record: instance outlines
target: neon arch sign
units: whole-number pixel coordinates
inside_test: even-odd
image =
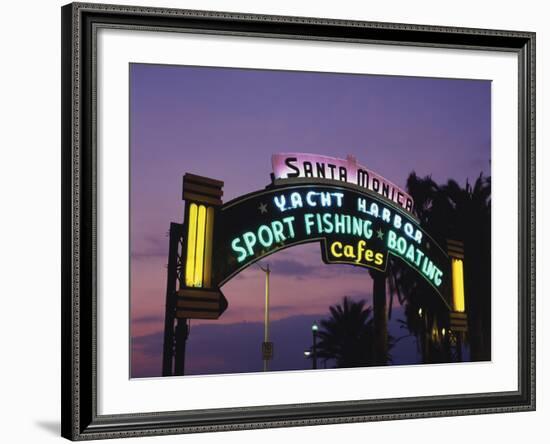
[[[206,301],[219,302],[219,316],[228,305],[219,287],[255,262],[283,249],[302,244],[319,242],[323,261],[328,264],[347,264],[386,272],[390,256],[397,258],[406,264],[431,286],[450,310],[464,311],[463,255],[441,247],[422,227],[413,213],[413,200],[411,196],[388,180],[358,164],[353,158],[342,159],[299,153],[283,153],[272,155],[273,172],[271,184],[264,189],[244,195],[223,204],[223,182],[191,174],[184,175],[183,198],[186,202],[186,218],[183,226],[185,285],[178,293],[188,300],[186,307],[199,295]]]

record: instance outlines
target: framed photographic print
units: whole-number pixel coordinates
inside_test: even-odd
[[[535,34],[527,32],[459,28],[75,3],[62,7],[62,201],[63,205],[62,282],[62,436],[76,440],[533,410],[535,406],[535,204]]]

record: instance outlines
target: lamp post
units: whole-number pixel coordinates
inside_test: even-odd
[[[270,291],[269,279],[271,270],[270,270],[269,263],[264,269],[261,265],[260,268],[266,275],[265,286],[265,298],[264,321],[264,341],[262,349],[263,359],[263,370],[264,372],[268,370],[268,362],[271,358],[272,350],[272,345],[269,341],[269,289]]]
[[[312,360],[312,367],[313,369],[317,369],[317,342],[316,344],[317,337],[318,327],[319,329],[317,322],[314,322],[312,326],[313,342],[312,355],[313,353]]]

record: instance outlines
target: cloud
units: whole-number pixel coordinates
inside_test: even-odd
[[[270,305],[270,312],[279,312],[283,311],[292,310],[296,308],[296,306],[294,305]]]
[[[278,275],[282,275],[292,277],[299,279],[306,279],[314,277],[321,278],[333,278],[337,276],[368,272],[363,268],[345,264],[332,264],[328,265],[323,263],[310,265],[293,259],[276,259],[270,262],[271,270]]]
[[[131,253],[131,258],[138,260],[146,260],[152,258],[165,258],[166,262],[168,261],[169,239],[164,233],[159,235],[132,236]]]
[[[134,350],[138,351],[143,354],[152,357],[157,357],[161,355],[164,335],[163,331],[158,331],[153,333],[145,335],[132,338],[132,346]]]
[[[192,325],[186,347],[186,374],[214,374],[256,372],[262,371],[263,365],[261,350],[261,344],[263,340],[264,327],[262,322],[242,322],[233,324],[201,324],[197,326]],[[270,327],[270,338],[274,345],[274,358],[270,366],[272,370],[297,370],[309,368],[310,363],[304,359],[303,351],[311,346],[311,326],[313,322],[322,318],[324,314],[294,316],[271,322]],[[163,331],[158,331],[153,333],[134,338],[132,342],[132,377],[160,376],[162,359]]]
[[[133,317],[130,323],[135,324],[158,323],[164,320],[164,316],[160,315],[145,315],[140,317],[134,318]]]
[[[321,267],[314,265],[310,265],[299,262],[295,260],[287,259],[281,260],[275,260],[270,263],[271,270],[275,273],[288,276],[292,276],[301,277],[309,275],[318,275]]]

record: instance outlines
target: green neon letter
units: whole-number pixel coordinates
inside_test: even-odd
[[[369,220],[365,220],[364,223],[364,236],[366,239],[370,239],[372,237],[373,233],[373,232],[371,228],[372,222]]]
[[[387,241],[387,245],[389,249],[394,250],[396,249],[396,234],[391,230],[388,231]]]
[[[236,238],[232,241],[231,245],[232,249],[238,254],[237,260],[238,262],[242,262],[247,256],[246,250],[238,244],[240,244],[240,238]]]
[[[262,246],[269,248],[273,243],[273,235],[269,227],[265,225],[261,225],[258,230],[258,238]]]
[[[299,208],[303,207],[303,204],[301,195],[297,192],[293,192],[290,196],[292,206],[294,209],[299,207]]]
[[[353,217],[352,222],[352,226],[353,226],[352,230],[352,234],[355,236],[360,236],[363,232],[363,220],[356,217]]]
[[[331,194],[336,198],[337,204],[338,207],[342,207],[343,199],[343,193],[335,192]]]
[[[321,214],[317,213],[315,214],[317,223],[317,228],[318,234],[321,234],[323,231],[322,217]]]
[[[424,255],[424,253],[419,249],[417,249],[416,252],[416,259],[415,263],[417,267],[420,267],[420,265],[422,258]]]
[[[405,255],[408,260],[413,263],[414,263],[415,257],[415,250],[414,245],[410,244]]]
[[[377,204],[373,202],[370,206],[369,214],[375,217],[378,217],[379,213],[379,209]]]
[[[271,227],[273,232],[275,242],[281,242],[285,240],[285,237],[283,233],[283,224],[279,221],[276,220],[271,223]]]
[[[398,252],[402,255],[404,255],[407,247],[407,243],[405,239],[403,237],[399,236],[397,240],[397,248]]]
[[[285,212],[286,200],[284,195],[280,195],[282,196],[276,196],[274,197],[274,201],[275,205],[279,208],[281,212]]]
[[[323,214],[324,231],[327,233],[332,233],[334,228],[331,218],[331,214],[329,213],[327,213]]]
[[[254,233],[250,232],[247,232],[242,236],[249,255],[253,255],[253,247],[256,243],[256,237]]]
[[[400,229],[402,224],[401,216],[397,214],[396,214],[394,218],[394,226],[396,229]]]
[[[323,207],[331,206],[331,200],[330,193],[326,192],[320,192],[320,196],[321,204]]]
[[[306,200],[309,206],[313,207],[317,206],[317,204],[313,198],[317,193],[313,191],[311,191],[306,194]]]
[[[291,238],[293,238],[295,237],[295,233],[293,225],[295,218],[294,216],[290,216],[283,219],[283,222],[287,224],[289,232]]]
[[[435,275],[433,280],[436,285],[436,286],[440,286],[442,282],[442,271],[435,267],[436,270]]]

